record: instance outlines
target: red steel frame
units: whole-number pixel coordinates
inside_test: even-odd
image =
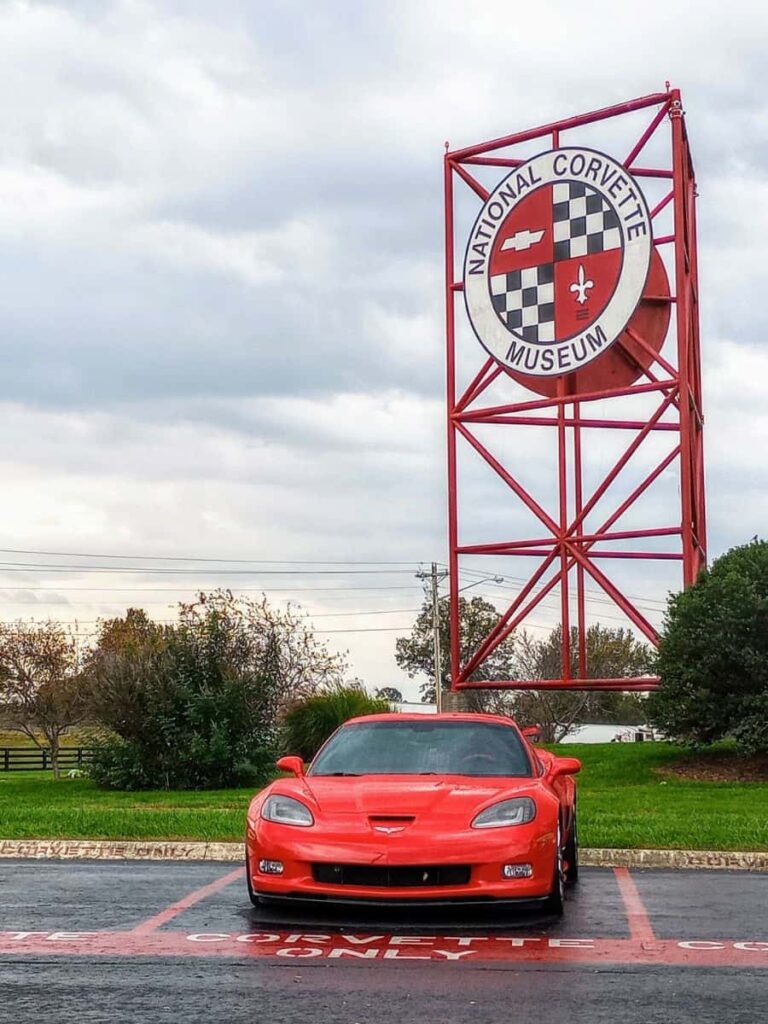
[[[659,684],[656,677],[590,679],[587,661],[585,583],[588,578],[606,594],[640,634],[654,644],[659,643],[656,629],[597,563],[601,560],[672,559],[682,561],[683,585],[691,585],[706,562],[706,540],[695,210],[695,180],[679,89],[662,92],[445,154],[445,280],[447,363],[449,557],[452,689],[488,688],[602,690],[650,690]],[[531,397],[509,404],[474,404],[507,371],[475,345],[482,364],[468,386],[458,394],[456,376],[456,309],[463,287],[456,269],[454,230],[454,184],[456,177],[484,202],[489,192],[471,173],[477,164],[508,169],[524,162],[497,151],[535,139],[559,148],[562,132],[623,115],[646,108],[656,108],[653,116],[622,163],[636,177],[669,182],[669,189],[650,213],[653,219],[671,202],[674,208],[674,233],[653,238],[655,246],[673,245],[672,301],[676,309],[676,358],[653,352],[653,361],[631,386],[569,394],[566,378],[559,378],[556,397]],[[545,527],[540,536],[493,543],[464,545],[459,541],[457,444],[467,442]],[[460,555],[537,556],[541,561],[488,636],[463,665],[460,660],[459,581]],[[472,677],[495,648],[518,627],[545,596],[559,586],[562,633],[562,677],[557,679],[472,681]],[[525,426],[548,426],[557,430],[559,509],[556,520],[472,432],[476,424],[493,424],[522,431]],[[656,430],[674,434],[671,450],[596,529],[584,530],[586,518],[643,443]],[[678,466],[681,501],[679,523],[667,527],[614,531],[614,525],[666,469]],[[582,459],[582,430],[634,430],[635,436],[590,496],[585,493]],[[641,394],[656,396],[657,409],[644,420],[626,420],[583,409],[595,403]],[[671,169],[639,166],[635,163],[650,139],[666,121],[671,135]],[[669,551],[611,549],[611,542],[635,539],[641,542],[661,537],[676,539],[680,549]],[[577,672],[572,672],[569,585],[571,573],[575,575],[578,637]],[[650,346],[634,334],[632,339],[651,355]],[[569,493],[575,514],[569,516]]]

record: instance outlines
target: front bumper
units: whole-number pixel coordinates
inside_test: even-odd
[[[255,893],[269,903],[296,904],[319,903],[355,907],[383,907],[395,909],[427,909],[473,907],[501,907],[508,906],[531,907],[546,902],[548,895],[540,896],[481,896],[423,897],[424,896],[405,898],[394,896],[357,896],[339,895],[335,892],[318,894],[299,890],[284,894],[255,890]]]
[[[252,891],[267,897],[297,900],[316,900],[350,903],[435,906],[462,903],[525,902],[547,898],[552,887],[555,859],[556,831],[534,821],[528,825],[492,830],[468,830],[459,834],[441,835],[420,834],[414,827],[380,841],[369,834],[354,840],[317,829],[306,830],[259,820],[255,825],[249,822],[247,838],[248,866]],[[470,870],[467,884],[418,886],[343,885],[317,881],[313,876],[312,864],[350,864],[372,866],[468,865]],[[501,872],[504,864],[530,863],[533,872],[529,878],[506,879]],[[276,860],[284,864],[281,875],[261,873],[258,868],[260,859]]]

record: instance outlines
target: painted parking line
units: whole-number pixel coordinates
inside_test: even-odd
[[[149,918],[141,922],[132,929],[131,933],[135,935],[145,935],[154,932],[178,915],[237,880],[244,878],[244,871],[243,867],[238,867],[212,882],[193,891]]]
[[[377,924],[365,932],[348,924],[339,929],[321,925],[275,923],[248,911],[249,924],[236,924],[243,911],[228,907],[228,898],[212,898],[243,877],[241,866],[193,889],[129,929],[59,930],[51,929],[0,931],[0,955],[28,956],[193,957],[322,961],[333,960],[364,964],[374,961],[426,961],[447,963],[548,964],[600,965],[617,964],[768,968],[768,941],[760,940],[759,935],[723,938],[712,932],[699,936],[684,933],[679,938],[657,938],[644,900],[632,872],[619,867],[605,877],[615,880],[618,893],[596,888],[587,903],[607,911],[601,925],[599,916],[573,918],[570,922],[586,934],[563,935],[561,922],[548,934],[533,922],[526,924],[535,934],[508,934],[512,927],[479,934],[475,925],[466,929],[466,934],[432,932],[418,933],[398,934],[396,925]],[[617,916],[627,920],[618,927]],[[181,916],[195,908],[187,918]]]
[[[652,942],[656,939],[650,919],[635,882],[627,868],[616,867],[614,873],[623,902],[631,938],[643,942]]]

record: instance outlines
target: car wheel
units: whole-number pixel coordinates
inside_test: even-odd
[[[247,888],[250,901],[253,906],[259,906],[261,902],[259,897],[252,888],[250,864],[247,847],[246,845],[245,861],[246,867],[246,874]]]
[[[579,855],[578,836],[577,817],[575,808],[574,807],[572,826],[571,831],[565,849],[565,860],[567,865],[565,878],[567,883],[574,884],[578,881],[579,871]]]
[[[548,914],[556,916],[562,916],[564,909],[565,887],[565,863],[562,839],[562,831],[560,823],[558,823],[556,838],[556,847],[552,886],[549,896],[545,904],[545,909]]]

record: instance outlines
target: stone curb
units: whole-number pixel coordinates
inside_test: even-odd
[[[0,839],[0,858],[111,860],[162,860],[223,861],[236,862],[244,860],[244,845],[240,843],[219,842],[133,841],[69,840]]]
[[[163,841],[127,842],[76,840],[22,840],[0,839],[0,858],[111,860],[171,860],[241,862],[243,858],[243,844],[218,842],[177,842]],[[768,872],[768,852],[750,852],[582,848],[579,854],[582,866],[684,869],[724,869]]]
[[[683,869],[724,869],[768,872],[768,852],[751,852],[696,850],[632,849],[616,849],[582,848],[579,852],[580,863],[584,866]]]

